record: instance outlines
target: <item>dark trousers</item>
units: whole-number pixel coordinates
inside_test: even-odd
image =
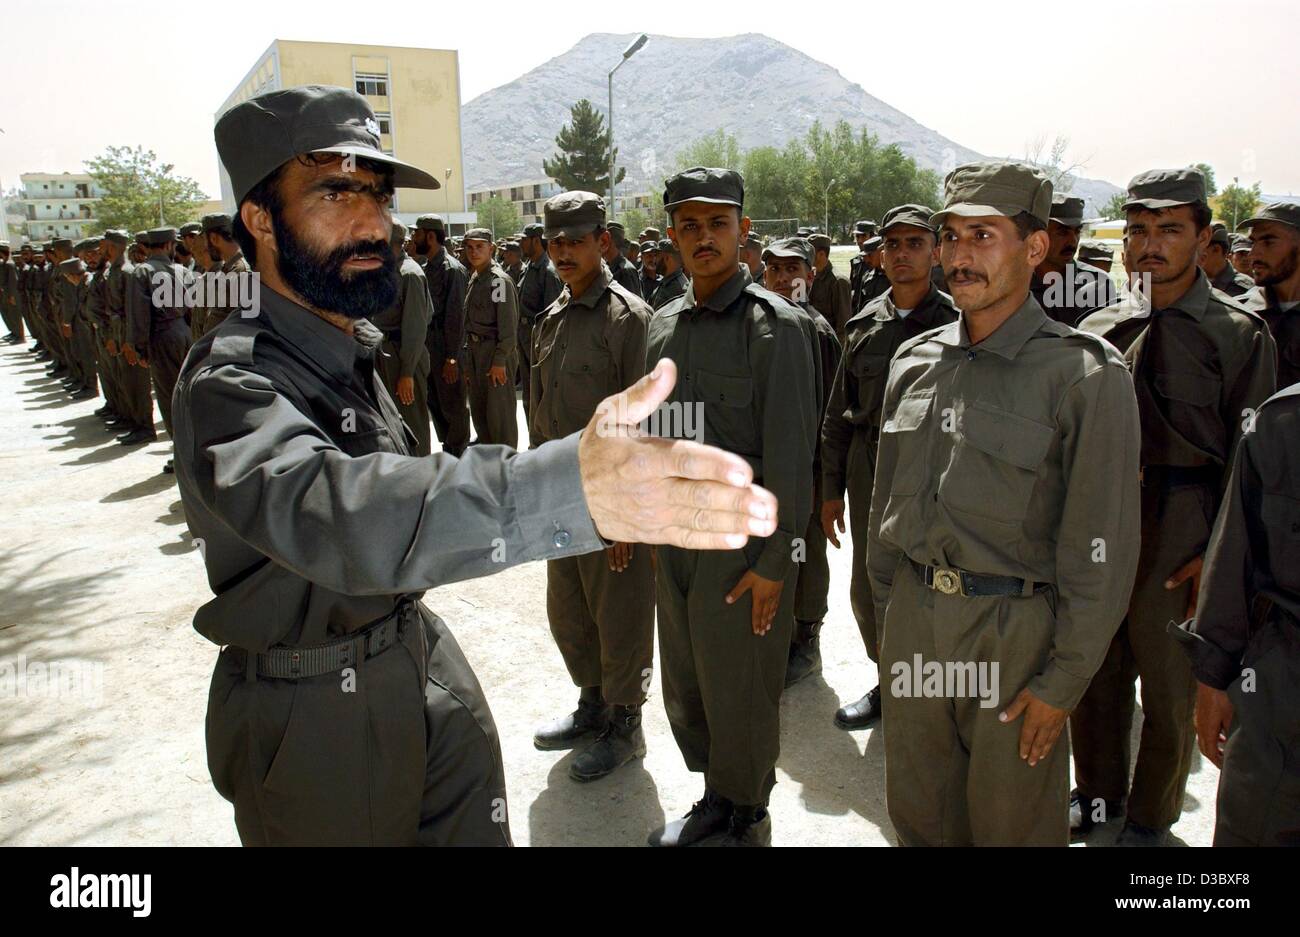
[[[243,845],[510,845],[504,773],[496,729],[479,684],[450,631],[439,618],[420,605],[420,618],[404,628],[397,644],[356,666],[350,692],[342,672],[292,681],[249,676],[245,651],[227,646],[219,656],[210,691],[207,719],[207,745],[210,774],[219,793],[234,804],[235,822]]]
[[[1070,721],[1077,789],[1089,799],[1123,800],[1128,794],[1128,818],[1145,827],[1159,828],[1173,824],[1181,814],[1184,792],[1196,743],[1192,719],[1195,697],[1195,681],[1185,652],[1167,630],[1168,623],[1185,619],[1191,582],[1169,591],[1163,585],[1172,573],[1205,549],[1217,505],[1211,489],[1196,485],[1168,489],[1142,488],[1142,542],[1136,578],[1126,617]],[[1135,682],[1140,676],[1143,719],[1139,746],[1130,789],[1130,732],[1136,704]]]
[[[827,540],[820,522],[821,489],[819,471],[815,471],[816,482],[813,502],[814,510],[804,534],[803,554],[797,564],[797,577],[793,610],[794,620],[806,622],[820,622],[828,612],[828,596],[830,580],[830,573],[827,555]]]
[[[879,634],[873,597],[867,570],[867,547],[874,466],[866,433],[856,431],[851,439],[847,460],[846,497],[852,553],[850,588],[850,604],[869,658],[874,662],[879,662]]]
[[[80,318],[74,320],[72,343],[75,359],[77,363],[79,378],[85,386],[95,393],[99,393],[98,364],[98,356],[96,350],[96,335],[93,325]]]
[[[522,313],[518,325],[517,339],[518,343],[518,373],[521,383],[521,399],[525,415],[525,427],[531,449],[531,406],[530,391],[531,387],[532,343],[533,319]]]
[[[155,324],[149,343],[149,357],[150,373],[165,427],[169,435],[173,433],[172,414],[172,395],[190,343],[188,326],[182,318],[175,318],[164,324]]]
[[[731,606],[724,598],[756,560],[765,541],[753,537],[743,549],[730,551],[694,551],[662,546],[657,548],[657,609],[664,701],[669,722],[688,769],[705,775],[706,784],[722,796],[742,805],[766,804],[775,780],[775,766],[779,755],[780,707],[792,630],[796,568],[787,574],[775,623],[766,635],[754,635],[751,622],[752,600],[749,593]]]
[[[652,671],[655,601],[650,545],[634,544],[630,565],[620,572],[610,571],[605,550],[547,561],[547,611],[550,627],[575,687],[601,687],[604,703],[622,705],[638,705],[644,702]]]
[[[113,360],[117,363],[122,402],[124,409],[119,412],[131,421],[134,427],[153,430],[154,424],[150,368],[130,365],[120,350],[125,340],[125,324],[123,318],[119,316],[112,319],[112,332],[117,342],[119,353]]]
[[[434,429],[442,446],[443,451],[455,456],[460,456],[468,445],[470,434],[470,419],[464,374],[465,360],[459,360],[460,374],[455,382],[447,383],[443,378],[443,370],[447,356],[440,343],[430,342],[430,371],[427,382],[427,399]]]
[[[1243,667],[1252,670],[1250,689],[1243,687],[1244,678],[1238,678],[1227,690],[1234,706],[1219,782],[1214,846],[1300,845],[1300,735],[1300,720],[1296,719],[1300,701],[1300,623],[1275,608],[1269,618],[1251,637],[1243,657]]]
[[[492,365],[496,340],[491,338],[478,339],[471,334],[468,344],[463,370],[477,441],[484,444],[500,444],[518,449],[518,427],[515,390],[513,379],[517,356],[517,351],[507,355],[505,363],[506,383],[494,387],[489,380],[489,370]]]
[[[404,422],[409,426],[417,440],[414,455],[420,456],[429,455],[431,451],[430,417],[427,394],[429,375],[427,354],[423,352],[421,362],[412,376],[414,398],[410,405],[403,404],[398,398],[396,386],[400,376],[399,346],[386,339],[381,345],[381,354],[378,360],[378,368],[381,379],[397,406]]]
[[[23,318],[19,309],[16,293],[0,297],[0,310],[5,326],[9,332],[20,338],[25,334]]]

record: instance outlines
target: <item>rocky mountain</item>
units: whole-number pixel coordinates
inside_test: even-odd
[[[981,155],[928,128],[844,78],[837,70],[763,34],[748,34],[726,38],[688,39],[654,35],[615,75],[615,142],[628,174],[621,191],[642,191],[660,183],[678,148],[722,128],[736,136],[742,147],[785,144],[790,137],[802,135],[817,118],[828,128],[842,118],[855,127],[866,127],[884,143],[896,143],[922,166],[940,172]],[[472,189],[543,177],[542,160],[553,153],[555,133],[568,119],[570,105],[585,96],[604,114],[607,104],[607,75],[634,35],[590,34],[565,52],[513,81],[477,96],[461,108],[466,186]],[[1090,215],[1120,189],[1101,180],[1078,179],[1072,191],[1086,199]],[[1008,128],[1008,142],[1020,131]]]

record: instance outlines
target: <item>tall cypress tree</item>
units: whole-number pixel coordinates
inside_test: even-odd
[[[610,137],[604,118],[586,98],[571,107],[571,121],[561,129],[555,140],[558,150],[552,159],[543,159],[543,169],[546,175],[555,179],[563,189],[604,193],[609,187],[609,159]],[[616,182],[622,182],[626,172],[620,166],[617,170]],[[617,148],[613,154],[617,161]]]

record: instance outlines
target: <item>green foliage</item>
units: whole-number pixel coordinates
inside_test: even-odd
[[[1260,206],[1262,195],[1260,184],[1257,182],[1247,187],[1235,183],[1225,188],[1211,203],[1215,217],[1233,229],[1237,223],[1252,216]]]
[[[165,224],[177,226],[196,219],[197,209],[207,198],[193,179],[173,174],[174,164],[158,164],[156,153],[141,147],[109,146],[103,154],[86,162],[87,170],[106,194],[100,199],[96,209],[96,215],[105,228],[122,228],[129,232],[148,229]]]
[[[610,137],[604,118],[586,98],[572,105],[570,123],[562,127],[555,140],[558,149],[553,158],[543,160],[543,171],[565,190],[582,190],[605,194],[609,187]],[[618,168],[615,182],[621,182],[625,175],[625,169]],[[616,162],[618,153],[616,147],[613,155]]]
[[[1127,191],[1122,191],[1114,194],[1108,202],[1102,207],[1101,212],[1102,217],[1109,219],[1123,219],[1125,216],[1124,204],[1128,199]]]
[[[491,229],[495,239],[515,233],[521,228],[521,217],[514,203],[497,196],[494,196],[476,205],[476,226]]]
[[[1205,175],[1207,188],[1207,197],[1211,197],[1217,195],[1218,193],[1214,170],[1208,163],[1201,162],[1193,165],[1198,169]]]

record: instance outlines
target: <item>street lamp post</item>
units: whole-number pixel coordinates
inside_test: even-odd
[[[615,157],[613,123],[613,77],[618,68],[645,45],[648,40],[648,36],[642,32],[623,52],[621,60],[608,74],[608,106],[607,113],[608,117],[609,149],[609,198],[608,213],[610,222],[616,219],[615,190]]]
[[[832,178],[825,189],[824,196],[824,208],[825,212],[824,223],[824,232],[829,238],[829,192],[836,180]]]
[[[1239,194],[1238,177],[1233,177],[1234,198],[1233,201],[1233,230],[1235,233],[1237,226],[1238,214],[1237,207],[1239,203]]]

